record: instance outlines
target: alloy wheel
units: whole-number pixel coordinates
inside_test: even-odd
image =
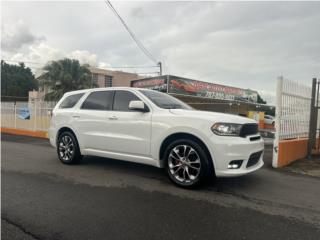
[[[192,183],[196,181],[199,176],[201,168],[201,163],[199,155],[196,150],[192,147],[188,145],[184,144],[185,145],[180,145],[176,146],[171,150],[168,158],[168,162],[169,172],[178,182],[185,183]]]
[[[72,160],[72,159],[74,155],[75,147],[74,149],[74,144],[70,136],[66,135],[65,135],[60,139],[59,146],[59,152],[60,158],[64,161],[68,161]]]

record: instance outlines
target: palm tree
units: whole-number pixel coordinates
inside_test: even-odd
[[[93,83],[91,74],[87,66],[81,66],[78,60],[70,59],[65,58],[65,59],[50,62],[43,68],[46,72],[42,77],[42,79],[51,91],[45,96],[45,100],[57,100],[61,98],[65,92],[76,90],[84,89],[97,86]]]

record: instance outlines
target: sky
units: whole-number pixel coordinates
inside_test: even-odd
[[[256,90],[271,104],[275,103],[276,80],[278,76],[310,85],[312,77],[320,77],[320,2],[172,2],[153,2],[149,1],[125,2],[111,1],[114,7],[139,39],[152,54],[156,60],[162,62],[164,74],[170,74],[215,83]],[[114,14],[103,1],[87,2],[80,1],[64,2],[10,2],[3,1],[1,11],[1,58],[13,61],[26,61],[35,73],[48,61],[67,57],[77,59],[81,62],[104,68],[120,66],[155,66],[153,62],[141,52]],[[142,68],[140,69],[125,69],[134,72],[155,72],[158,68]]]

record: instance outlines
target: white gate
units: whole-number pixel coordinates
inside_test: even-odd
[[[273,167],[279,167],[279,157],[280,145],[286,141],[301,139],[305,141],[308,136],[309,130],[310,113],[311,95],[311,86],[310,86],[285,79],[283,77],[279,77],[277,82],[276,103],[276,115],[275,126],[276,130],[275,137],[273,152]]]

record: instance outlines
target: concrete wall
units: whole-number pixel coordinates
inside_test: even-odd
[[[277,167],[284,167],[297,160],[305,158],[307,156],[307,152],[308,138],[302,138],[304,139],[285,140],[281,140],[278,145],[278,156]]]
[[[112,76],[112,86],[115,87],[130,87],[130,84],[132,80],[134,80],[142,78],[142,76],[137,75],[139,74],[130,73],[119,71],[113,71],[104,69],[96,68],[91,67],[90,70],[93,74],[98,74],[98,83],[99,87],[104,87],[104,80],[106,75],[108,76]]]

